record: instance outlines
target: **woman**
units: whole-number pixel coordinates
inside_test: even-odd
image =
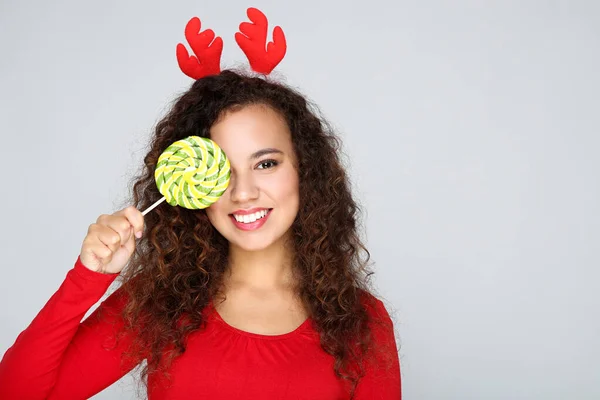
[[[369,290],[367,263],[369,255],[359,238],[357,228],[358,208],[352,197],[345,171],[339,160],[338,141],[301,94],[283,85],[228,70],[198,79],[157,126],[142,174],[137,178],[133,192],[132,206],[111,215],[102,215],[90,226],[76,263],[57,292],[4,356],[0,368],[0,399],[83,399],[96,394],[139,365],[149,399],[400,399],[400,369],[392,322],[382,303]],[[231,179],[228,188],[219,200],[204,211],[162,205],[143,217],[140,212],[161,197],[154,180],[154,170],[160,153],[174,141],[193,135],[211,138],[223,149],[231,164]],[[79,323],[87,311],[98,301],[118,276],[123,285],[105,300],[90,317]]]

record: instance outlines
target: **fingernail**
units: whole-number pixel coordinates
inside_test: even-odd
[[[135,236],[137,237],[135,238],[139,238],[138,239],[142,237],[142,231],[138,231],[139,232],[136,232]]]

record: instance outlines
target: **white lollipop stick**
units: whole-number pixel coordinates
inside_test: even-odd
[[[167,199],[164,197],[163,197],[157,201],[152,205],[146,209],[146,210],[142,212],[143,217],[144,216],[149,212],[155,208],[164,201]]]

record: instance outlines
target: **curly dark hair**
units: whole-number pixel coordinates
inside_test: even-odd
[[[134,179],[132,203],[141,211],[162,197],[155,184],[154,171],[159,155],[174,141],[193,135],[209,138],[209,129],[224,113],[250,105],[266,105],[283,116],[289,127],[298,163],[300,204],[298,213],[292,227],[295,254],[293,268],[297,280],[297,293],[318,330],[323,350],[334,357],[335,375],[346,381],[351,398],[364,371],[364,358],[371,346],[370,316],[365,306],[376,301],[370,284],[369,255],[359,236],[359,207],[352,196],[348,179],[340,158],[340,142],[314,106],[296,90],[266,78],[225,70],[219,74],[196,80],[187,91],[177,99],[169,112],[157,125],[144,161],[143,171]],[[140,374],[146,386],[148,374],[161,371],[168,377],[166,370],[174,358],[185,352],[187,335],[206,326],[202,311],[219,292],[228,261],[228,241],[210,224],[205,210],[189,210],[181,207],[161,206],[145,216],[145,231],[129,264],[121,274],[122,290],[127,299],[122,312],[124,327],[120,333],[135,331],[134,339],[126,356],[148,362]]]

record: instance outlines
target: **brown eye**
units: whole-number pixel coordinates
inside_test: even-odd
[[[275,160],[269,159],[271,160],[265,160],[259,163],[258,166],[259,169],[269,169],[274,167],[278,165],[279,163]]]

